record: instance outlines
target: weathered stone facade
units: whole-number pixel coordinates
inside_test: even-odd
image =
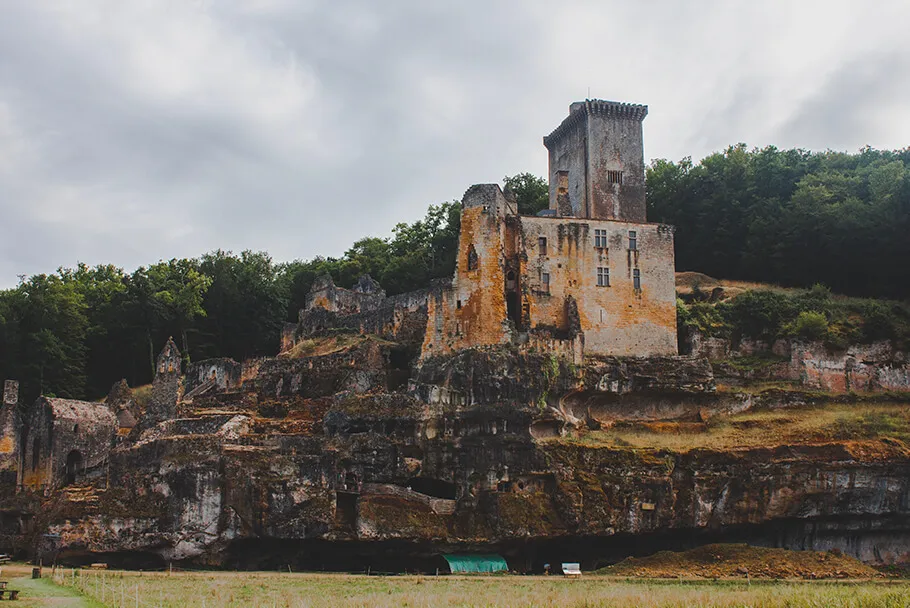
[[[549,152],[550,209],[559,214],[591,219],[606,219],[642,223],[646,221],[645,186],[645,167],[643,155],[642,123],[648,112],[647,106],[598,100],[571,103],[569,116],[543,141]]]
[[[165,346],[159,355],[156,362],[156,372],[153,381],[151,399],[140,421],[140,427],[148,428],[166,420],[176,418],[177,404],[181,390],[182,374],[182,363],[181,354],[172,338],[169,338]]]
[[[691,332],[687,340],[690,352],[693,356],[706,358],[712,361],[716,371],[727,382],[737,383],[766,380],[789,381],[808,388],[839,393],[854,391],[888,391],[903,392],[910,391],[910,354],[897,348],[889,341],[851,345],[844,349],[832,349],[819,342],[780,339],[771,344],[765,342],[743,339],[734,344],[730,339],[704,336],[698,332]],[[764,364],[742,369],[732,363],[739,357],[754,357],[763,355],[768,359]]]
[[[550,151],[550,210],[535,217],[522,216],[495,184],[475,185],[464,194],[456,273],[451,288],[432,295],[428,304],[429,321],[422,353],[423,358],[477,346],[515,343],[529,350],[555,351],[580,363],[586,354],[624,356],[672,355],[677,353],[673,233],[671,226],[646,223],[641,121],[647,113],[647,107],[588,99],[571,105],[569,117],[544,141]]]
[[[32,407],[23,427],[28,430],[24,435],[20,476],[20,485],[33,489],[54,489],[88,477],[103,477],[107,474],[105,469],[118,427],[118,420],[107,404],[41,397]]]
[[[21,440],[21,424],[18,403],[19,383],[13,380],[6,380],[4,384],[3,399],[0,405],[0,486],[15,484],[18,472],[19,444]]]
[[[625,356],[673,355],[677,353],[673,234],[671,226],[563,217],[533,217],[516,215],[496,184],[473,186],[464,196],[458,261],[452,287],[432,294],[428,303],[429,322],[423,347],[423,357],[443,354],[475,346],[515,343],[533,349],[555,350],[580,362],[585,354]]]

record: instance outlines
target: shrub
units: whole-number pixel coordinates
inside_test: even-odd
[[[722,310],[727,323],[738,329],[741,334],[746,337],[772,339],[780,335],[785,324],[795,318],[797,309],[794,299],[786,295],[766,290],[746,291],[729,302],[722,305]]]
[[[879,340],[891,339],[896,337],[896,317],[890,308],[883,302],[869,302],[864,306],[863,315],[864,320],[862,328],[864,340],[871,342]]]
[[[712,304],[705,302],[694,302],[687,305],[677,299],[677,313],[679,326],[692,330],[696,330],[707,336],[721,336],[729,329],[720,311]]]
[[[799,313],[792,325],[792,334],[806,340],[819,340],[827,336],[828,332],[828,324],[826,316],[822,313],[814,311],[804,311]]]

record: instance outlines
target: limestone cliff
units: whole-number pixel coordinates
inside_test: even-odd
[[[423,361],[404,386],[395,378],[394,344],[362,337],[346,341],[341,349],[305,357],[260,360],[239,386],[222,385],[180,403],[177,418],[137,432],[111,450],[107,475],[44,493],[25,490],[2,499],[4,545],[70,562],[104,559],[115,563],[150,566],[172,560],[243,567],[419,569],[427,556],[446,550],[494,549],[506,555],[515,569],[541,569],[543,562],[572,557],[591,567],[658,548],[687,546],[710,539],[741,540],[799,548],[840,548],[867,561],[889,562],[904,559],[910,534],[910,451],[901,440],[878,435],[817,437],[765,445],[745,439],[748,419],[730,433],[710,431],[713,423],[738,413],[802,405],[771,394],[717,393],[710,368],[703,359],[676,357],[641,359],[598,358],[577,366],[549,354],[521,353],[511,347],[475,349]],[[632,434],[659,425],[676,425],[666,437],[678,442],[681,433],[701,432],[719,443],[639,448],[609,434],[627,427]]]

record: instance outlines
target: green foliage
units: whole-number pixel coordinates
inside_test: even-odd
[[[871,411],[858,416],[854,415],[847,415],[839,417],[828,429],[833,439],[842,440],[853,440],[883,437],[890,437],[905,440],[910,436],[908,432],[908,422],[906,418],[885,412]]]
[[[767,148],[749,150],[742,143],[707,157],[695,165],[689,157],[676,163],[656,159],[647,170],[649,220],[676,225],[676,258],[678,270],[695,270],[713,276],[806,287],[821,281],[839,293],[904,299],[910,296],[910,266],[903,261],[910,259],[910,182],[907,178],[910,150],[882,151],[866,148],[855,154]]]
[[[514,176],[506,176],[503,180],[506,189],[511,190],[515,195],[517,200],[519,213],[525,215],[534,215],[540,211],[549,207],[549,187],[546,180],[530,173],[520,173]]]
[[[295,319],[314,280],[323,273],[332,275],[337,284],[348,287],[367,272],[380,281],[390,295],[425,287],[434,279],[453,275],[460,227],[460,203],[454,202],[431,206],[423,219],[394,227],[392,238],[365,238],[355,242],[343,257],[275,264],[266,253],[245,251],[238,255],[216,249],[198,259],[176,259],[142,267],[129,274],[111,265],[92,267],[82,264],[53,274],[30,277],[14,289],[0,291],[0,378],[20,379],[23,399],[28,403],[41,394],[96,399],[106,394],[112,384],[124,377],[134,388],[151,382],[155,358],[169,335],[179,339],[186,360],[226,356],[237,360],[276,353],[283,323]]]
[[[772,339],[780,335],[784,324],[795,318],[797,311],[797,304],[792,298],[777,292],[764,290],[746,291],[731,301],[723,303],[719,308],[722,313],[729,323],[735,327],[739,334],[745,337],[759,339]]]
[[[825,337],[828,331],[828,324],[825,314],[815,311],[803,311],[799,313],[792,326],[792,333],[798,337],[807,340],[819,340]]]
[[[729,328],[720,310],[712,304],[706,302],[696,301],[688,305],[681,300],[677,298],[677,315],[679,327],[691,330],[696,330],[707,336],[721,337],[729,333]]]
[[[677,313],[680,332],[697,331],[707,336],[727,337],[736,340],[744,338],[762,340],[769,343],[779,338],[794,338],[806,341],[823,341],[828,348],[843,349],[851,344],[868,343],[880,340],[893,340],[898,348],[910,347],[910,306],[892,301],[833,297],[827,287],[817,284],[807,291],[788,292],[765,290],[749,290],[731,299],[717,304],[696,301],[687,303],[677,299]]]

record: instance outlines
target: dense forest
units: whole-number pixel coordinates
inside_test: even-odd
[[[839,293],[861,296],[904,298],[910,296],[910,154],[910,149],[884,152],[866,148],[855,154],[836,152],[813,153],[802,150],[779,150],[773,147],[751,150],[740,144],[693,164],[689,158],[676,163],[660,160],[653,162],[647,173],[648,219],[676,225],[676,270],[691,270],[718,277],[768,282],[788,286],[810,286],[818,282]]]
[[[151,381],[154,356],[171,334],[194,361],[219,355],[238,359],[276,353],[281,325],[294,319],[314,278],[329,272],[339,285],[350,286],[361,274],[370,273],[392,294],[411,290],[453,273],[459,226],[459,203],[432,204],[423,220],[396,225],[390,238],[367,237],[355,242],[342,257],[275,263],[266,253],[213,251],[198,258],[161,262],[129,272],[113,266],[77,267],[25,278],[16,288],[0,291],[0,378],[19,378],[26,401],[41,393],[74,398],[99,398],[121,377],[134,387]],[[910,293],[910,150],[889,152],[865,149],[856,154],[748,148],[740,144],[696,163],[653,161],[647,176],[649,220],[676,224],[677,268],[716,276],[808,287],[821,282],[840,294],[906,299]],[[520,212],[531,214],[547,206],[546,180],[524,173],[503,180],[518,200]],[[687,323],[711,321],[684,318]]]

